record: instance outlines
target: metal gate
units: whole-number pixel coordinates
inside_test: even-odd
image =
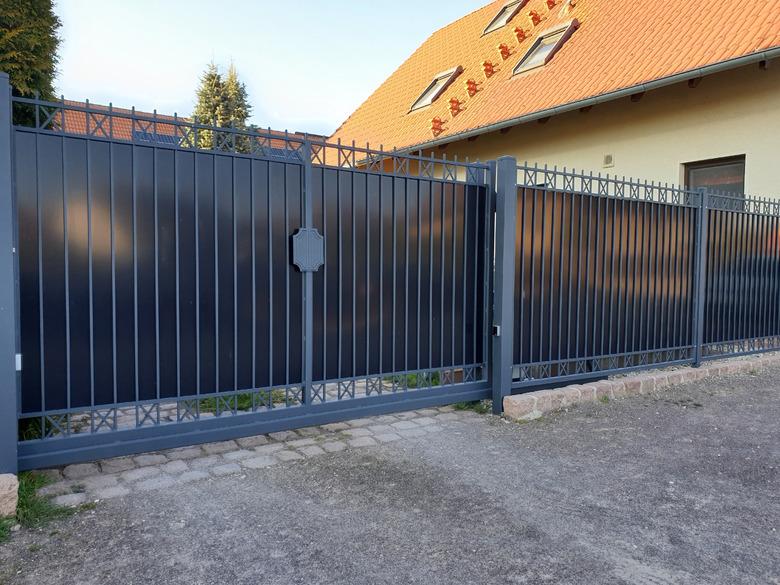
[[[13,98],[13,172],[18,241],[20,352],[22,356],[18,455],[20,468],[30,468],[274,431],[386,412],[490,397],[487,369],[492,203],[490,165],[422,158],[314,140],[305,135],[213,128],[192,121],[74,103]]]

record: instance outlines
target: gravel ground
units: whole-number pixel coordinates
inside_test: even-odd
[[[296,461],[101,502],[95,509],[33,530],[23,530],[0,548],[0,583],[149,584],[434,584],[550,583],[666,585],[679,584],[780,584],[780,368],[774,367],[758,376],[736,375],[665,389],[654,395],[585,405],[522,425],[485,415],[450,422],[437,434]]]

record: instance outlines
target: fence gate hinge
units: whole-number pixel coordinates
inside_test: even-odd
[[[301,272],[316,272],[324,263],[324,239],[319,233],[316,228],[301,228],[292,236],[293,244],[293,262]]]
[[[17,353],[16,355],[15,353],[15,367],[17,372],[21,372],[22,370],[22,355],[21,353]]]

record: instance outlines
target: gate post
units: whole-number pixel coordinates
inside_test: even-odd
[[[0,71],[0,489],[3,483],[2,474],[15,474],[17,470],[18,380],[17,367],[17,317],[16,313],[17,281],[16,265],[14,195],[12,189],[12,118],[11,89],[8,75]]]
[[[517,199],[517,160],[512,157],[500,157],[493,165],[494,171],[492,179],[496,202],[493,307],[492,346],[490,368],[490,375],[493,403],[493,413],[497,415],[503,413],[503,398],[511,394],[514,332],[514,297]]]
[[[704,323],[706,299],[707,246],[708,238],[708,212],[709,196],[706,188],[698,188],[699,198],[699,206],[697,210],[696,238],[695,277],[693,323],[693,366],[698,368],[701,364],[702,348],[704,337]]]

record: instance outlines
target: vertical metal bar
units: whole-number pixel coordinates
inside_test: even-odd
[[[256,261],[256,231],[255,208],[254,182],[255,174],[255,161],[250,160],[249,165],[249,173],[250,183],[249,187],[250,207],[251,235],[251,245],[252,281],[251,287],[252,295],[252,334],[251,353],[252,375],[252,391],[257,390],[257,380],[256,375],[257,365],[256,352],[257,330],[257,315]],[[252,404],[254,405],[255,396],[253,393]]]
[[[456,365],[455,352],[456,326],[455,328],[456,306],[456,235],[457,231],[456,227],[457,203],[456,184],[451,182],[452,197],[451,238],[452,236],[451,251],[451,330],[450,366]]]
[[[176,300],[175,304],[176,316],[176,384],[177,398],[181,397],[181,340],[180,307],[180,260],[179,237],[179,200],[178,177],[178,153],[175,149],[172,153],[174,161],[174,171],[173,175],[174,183],[174,206],[175,224],[174,228],[175,246],[175,275],[176,279],[175,290]]]
[[[201,311],[200,292],[201,283],[200,280],[200,235],[199,212],[200,201],[199,192],[198,153],[194,151],[193,156],[193,174],[194,186],[193,190],[194,206],[195,272],[195,317],[196,333],[195,337],[196,353],[196,364],[195,368],[196,376],[196,394],[200,396],[201,390],[201,354],[200,315]]]
[[[159,401],[161,394],[160,390],[161,378],[160,351],[160,327],[159,306],[160,302],[159,293],[159,227],[158,204],[159,200],[158,185],[159,181],[158,174],[157,148],[153,148],[153,176],[154,186],[153,190],[154,204],[154,262],[155,316],[155,337],[156,359],[156,397]]]
[[[274,292],[273,269],[273,236],[271,182],[271,163],[266,163],[268,168],[266,175],[267,219],[268,251],[268,257],[267,262],[269,283],[268,290],[269,299],[268,304],[269,323],[268,330],[268,348],[269,370],[269,388],[267,393],[268,409],[273,408],[274,364]]]
[[[220,285],[219,276],[219,230],[218,219],[219,215],[217,191],[217,155],[212,153],[212,187],[213,209],[213,227],[214,249],[214,303],[215,331],[214,335],[215,339],[214,351],[215,363],[215,385],[214,392],[220,392],[220,356],[219,352],[220,342],[219,317],[219,289]],[[215,146],[217,133],[212,131],[213,142]],[[217,414],[219,414],[219,400],[217,397]]]
[[[695,262],[694,323],[693,329],[694,335],[694,346],[693,365],[697,367],[701,365],[702,348],[704,328],[705,289],[706,283],[706,244],[707,240],[708,202],[709,197],[706,189],[700,189],[699,194],[699,205],[697,211],[695,249],[696,257]]]
[[[18,278],[15,230],[15,196],[13,191],[12,164],[13,153],[11,89],[8,75],[0,71],[0,333],[0,398],[0,452],[0,474],[18,472],[17,454],[18,416],[21,406],[19,399],[20,374],[17,370],[18,326],[17,306],[18,298]]]
[[[344,279],[343,274],[343,220],[341,180],[342,172],[338,171],[336,177],[337,199],[337,227],[338,271],[338,322],[337,364],[338,362],[337,376],[339,379],[343,376],[342,365],[343,327],[343,283]]]
[[[65,304],[65,335],[66,347],[65,351],[66,377],[66,407],[69,411],[71,405],[71,338],[70,315],[70,280],[69,257],[68,194],[68,180],[65,137],[63,136],[61,140],[62,187],[63,221],[64,282]],[[66,416],[66,431],[70,433],[70,412]],[[64,100],[63,102],[63,116],[64,114]]]
[[[496,198],[496,229],[494,274],[495,282],[495,290],[493,302],[493,329],[491,375],[491,382],[493,397],[493,412],[500,415],[503,411],[503,399],[511,393],[512,378],[514,314],[515,259],[517,196],[517,185],[516,181],[517,163],[513,157],[501,157],[495,163],[491,163],[491,172]]]
[[[92,414],[95,404],[94,355],[94,314],[93,291],[93,244],[92,211],[91,164],[91,149],[88,144],[87,149],[86,169],[87,173],[87,235],[88,269],[89,339],[89,365],[90,387],[90,431],[94,433],[94,418]],[[110,187],[113,191],[113,145],[109,145],[110,167],[109,171],[110,177]],[[114,275],[112,269],[112,314],[115,318],[115,312],[113,308],[113,288]],[[116,375],[114,375],[114,402],[116,402]]]
[[[237,181],[236,180],[236,157],[231,155],[231,204],[232,226],[232,262],[233,284],[233,376],[234,380],[233,387],[234,392],[238,390],[238,356],[239,352],[238,341],[238,270],[237,247],[237,225],[236,202]],[[235,134],[231,134],[233,141],[235,141]]]
[[[313,362],[314,344],[313,323],[314,291],[313,272],[307,270],[304,274],[304,370],[302,400],[305,405],[310,405],[312,401]],[[312,228],[314,224],[313,217],[313,196],[311,142],[307,140],[302,144],[303,168],[303,220],[305,228]]]

